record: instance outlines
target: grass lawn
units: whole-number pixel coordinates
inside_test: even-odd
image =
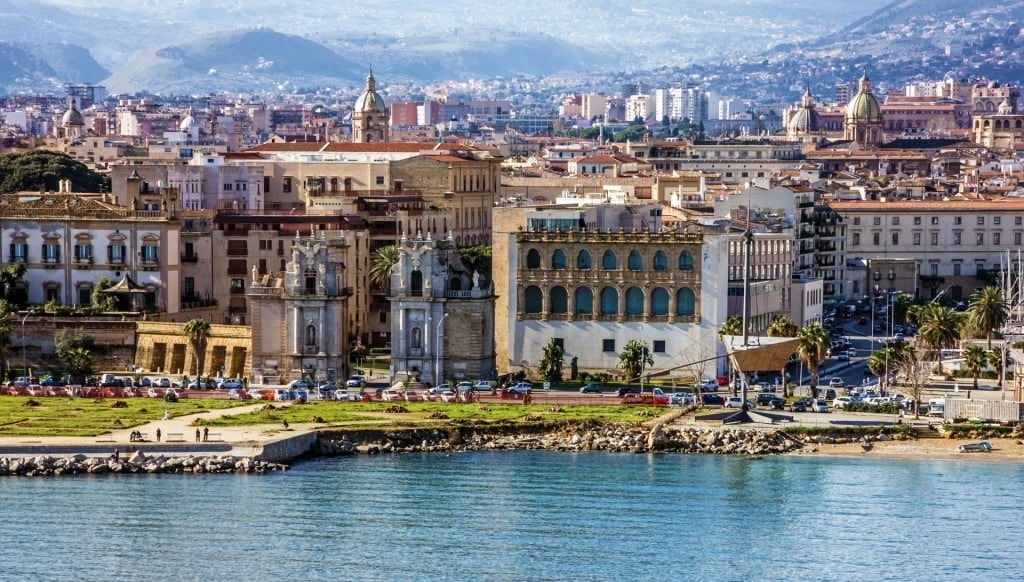
[[[104,399],[53,397],[0,396],[0,436],[95,436],[109,431],[130,428],[144,423],[162,418],[166,410],[173,416],[181,416],[212,409],[235,407],[243,403],[230,400],[184,399],[176,403],[167,403],[162,400],[145,398]],[[115,402],[125,402],[125,408],[114,408]],[[37,406],[26,406],[30,400],[40,404]]]

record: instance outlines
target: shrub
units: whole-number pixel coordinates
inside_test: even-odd
[[[176,393],[172,391],[165,392],[164,398],[165,402],[174,403],[178,402],[178,397]]]

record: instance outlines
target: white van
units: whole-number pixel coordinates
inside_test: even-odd
[[[944,408],[945,398],[934,398],[929,400],[928,417],[944,417]]]

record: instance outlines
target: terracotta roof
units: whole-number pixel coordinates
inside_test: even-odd
[[[838,212],[852,211],[857,212],[884,212],[904,210],[923,211],[945,211],[962,213],[981,210],[986,211],[1024,211],[1024,198],[1003,198],[995,200],[959,199],[937,201],[933,200],[911,201],[851,201],[829,202],[829,207]]]

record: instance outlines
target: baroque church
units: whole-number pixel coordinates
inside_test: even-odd
[[[385,142],[389,141],[389,112],[383,97],[377,92],[375,79],[371,70],[368,74],[364,91],[354,104],[351,120],[352,130],[352,142],[357,143]]]

